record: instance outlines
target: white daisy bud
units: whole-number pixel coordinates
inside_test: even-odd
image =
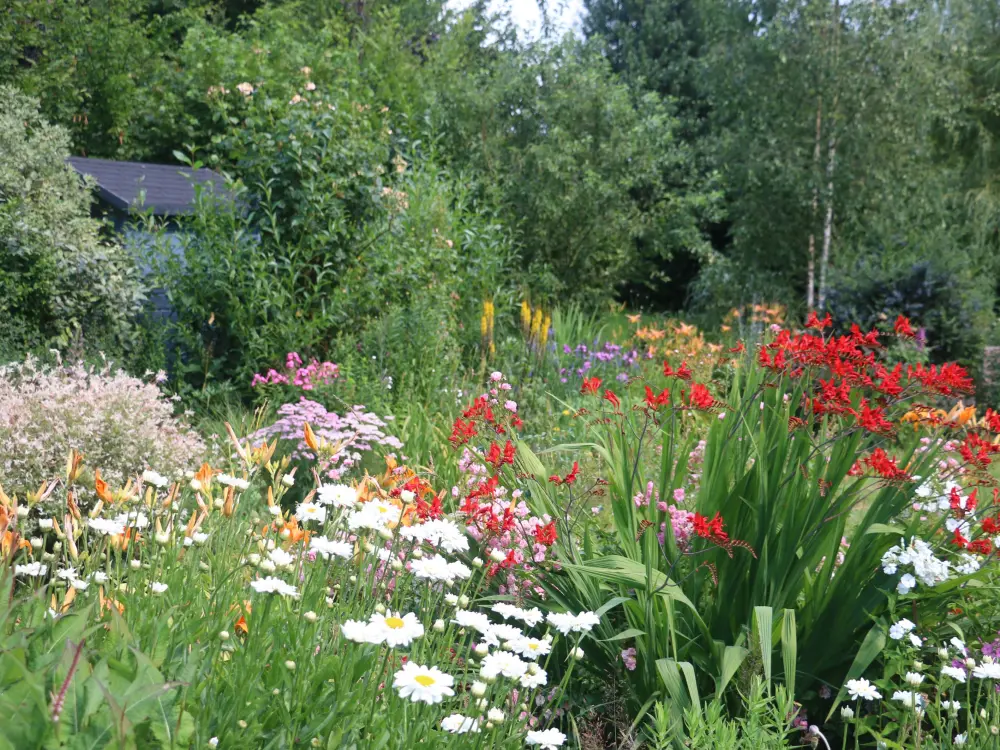
[[[374,608],[376,612],[380,614],[384,614],[386,610],[385,606],[381,603],[377,603]]]
[[[503,711],[495,707],[488,710],[487,717],[490,721],[499,723],[504,721],[505,717]]]
[[[24,505],[19,505],[17,509],[17,517],[20,519],[24,519],[28,517],[29,511],[28,507]]]
[[[380,528],[377,532],[379,536],[383,539],[387,540],[391,540],[393,537],[393,533],[390,529],[386,528]]]
[[[395,558],[390,563],[391,569],[395,571],[399,571],[403,569],[403,564],[399,559]]]
[[[845,720],[849,720],[854,717],[854,713],[853,709],[849,706],[843,706],[841,709],[841,715]]]
[[[488,646],[484,643],[478,643],[474,648],[475,654],[481,657],[486,655],[488,652]]]
[[[246,729],[248,725],[246,721],[241,719],[237,723],[238,726],[242,729]]]
[[[318,618],[317,614],[313,611],[308,611],[303,614],[304,619],[308,622],[315,623]]]
[[[262,559],[260,554],[255,553],[251,553],[247,558],[249,563],[255,566],[259,565]]]
[[[293,487],[295,483],[295,479],[294,475],[287,474],[282,477],[281,482],[285,487]]]
[[[478,700],[476,705],[481,711],[486,709],[488,705],[488,701],[484,698]]]
[[[130,562],[130,567],[135,570],[140,569],[142,564],[140,559],[131,559]]]
[[[423,553],[420,548],[416,548],[412,550],[411,555],[414,559],[419,559],[423,558]]]
[[[470,691],[474,697],[479,698],[483,697],[487,689],[487,685],[479,681],[475,681],[471,684]]]
[[[464,608],[468,608],[470,601],[467,595],[461,595],[458,600],[459,607]]]
[[[30,544],[33,550],[37,550],[43,547],[44,543],[42,537],[34,537],[30,539]]]
[[[155,540],[157,544],[164,545],[168,544],[170,540],[170,533],[165,532],[155,534]]]
[[[287,660],[284,662],[284,666],[290,671],[294,671],[296,667],[296,663],[291,660]]]
[[[282,512],[280,506],[273,505],[268,508],[271,515],[276,517],[281,515]]]
[[[259,565],[260,569],[268,573],[272,573],[276,570],[276,566],[274,562],[269,559],[263,559]]]
[[[484,562],[481,558],[477,556],[472,561],[473,567],[478,568],[483,568]]]
[[[490,551],[489,556],[494,562],[499,563],[503,562],[506,558],[503,552],[495,548]]]
[[[445,628],[445,623],[443,619],[438,618],[433,624],[433,628],[435,632],[444,632]]]
[[[585,655],[584,650],[576,646],[571,653],[572,657],[577,660],[583,659]]]
[[[229,632],[225,630],[221,630],[218,634],[218,638],[223,642],[229,640],[230,636]]]
[[[200,481],[196,479],[191,479],[190,484],[191,489],[197,492],[201,490],[202,486]]]
[[[290,538],[291,534],[290,530],[286,527],[281,530],[279,535],[282,540],[287,540]]]

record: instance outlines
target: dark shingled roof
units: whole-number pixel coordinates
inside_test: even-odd
[[[195,199],[195,182],[223,197],[229,197],[222,175],[206,168],[194,169],[185,166],[152,164],[79,157],[71,157],[67,160],[78,173],[91,176],[97,184],[99,197],[116,209],[128,211],[139,202],[140,191],[145,191],[143,210],[151,209],[153,214],[159,216],[169,216],[189,213],[193,210]]]

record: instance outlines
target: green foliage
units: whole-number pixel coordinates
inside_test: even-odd
[[[91,188],[65,163],[70,139],[63,128],[46,123],[38,114],[38,101],[6,86],[0,86],[0,318],[0,354],[15,354],[34,347],[68,344],[74,332],[81,329],[87,337],[114,347],[132,342],[134,319],[145,297],[137,266],[118,243],[100,239],[100,223],[90,218]]]

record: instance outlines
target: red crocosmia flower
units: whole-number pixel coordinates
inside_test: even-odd
[[[557,533],[555,520],[545,525],[540,525],[535,528],[535,538],[538,543],[547,546],[551,546],[557,539]]]
[[[511,423],[515,429],[520,429],[523,425],[523,420],[519,416],[515,415]]]
[[[909,318],[899,314],[894,324],[894,332],[900,336],[910,338],[915,337],[915,332],[911,325]]]
[[[982,538],[971,542],[967,545],[966,550],[983,555],[989,555],[992,550],[992,544],[989,539]]]
[[[995,535],[1000,533],[1000,519],[992,517],[987,517],[982,522],[981,527],[984,534]]]
[[[952,544],[960,548],[966,548],[968,544],[968,540],[962,535],[960,530],[956,528],[953,537],[951,541]]]
[[[728,540],[728,535],[724,530],[724,523],[718,511],[712,519],[710,519],[698,513],[693,513],[689,515],[689,519],[692,523],[694,532],[700,537],[725,544]]]
[[[692,373],[685,362],[682,362],[676,372],[676,377],[681,378],[679,379],[690,381],[692,377]]]
[[[1000,413],[997,412],[990,408],[987,408],[984,416],[984,420],[989,430],[995,433],[1000,433]]]
[[[871,432],[884,434],[893,432],[894,428],[893,424],[885,419],[883,408],[873,408],[868,405],[867,401],[863,399],[861,403],[862,408],[860,414],[857,414],[857,424],[861,427]]]
[[[670,394],[668,389],[664,389],[660,394],[654,394],[653,390],[647,385],[645,388],[645,396],[644,401],[651,409],[656,410],[661,406],[669,403]]]
[[[849,473],[850,476],[862,476],[865,469],[869,469],[881,478],[891,481],[911,481],[911,477],[896,465],[896,459],[891,457],[881,448],[876,448],[870,456],[860,459],[852,468]]]
[[[593,395],[597,394],[602,381],[600,378],[596,377],[587,378],[585,377],[581,386],[580,393],[584,395]]]
[[[805,324],[807,328],[812,328],[821,331],[826,328],[832,326],[832,319],[830,313],[827,313],[823,320],[819,319],[815,311],[811,311],[808,316]]]
[[[502,457],[501,451],[499,446],[496,442],[492,442],[485,456],[485,461],[496,469],[501,461]]]
[[[608,401],[613,405],[616,410],[620,407],[620,400],[614,392],[610,390],[605,390],[604,393],[603,398]]]
[[[466,443],[477,435],[477,431],[475,425],[472,421],[465,422],[459,418],[455,420],[449,441],[455,446],[461,445]]]
[[[689,404],[692,408],[706,410],[711,409],[715,404],[715,400],[706,386],[702,384],[694,384],[691,389],[689,400]]]
[[[503,456],[503,463],[513,465],[516,452],[516,448],[512,442],[508,440],[505,446]]]
[[[740,341],[735,347],[732,347],[727,350],[729,353],[736,354],[743,353],[746,349],[744,342]]]
[[[576,481],[579,467],[578,462],[574,462],[572,469],[564,478],[556,474],[550,476],[548,480],[550,482],[558,485],[563,484],[572,484]]]
[[[555,474],[549,477],[548,480],[551,483],[557,484],[562,484],[562,479],[559,475]]]

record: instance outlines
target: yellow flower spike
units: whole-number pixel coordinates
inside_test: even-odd
[[[521,325],[525,335],[526,336],[530,335],[530,328],[532,316],[532,310],[527,300],[522,300],[520,311]]]
[[[529,335],[529,340],[537,340],[542,322],[543,312],[540,306],[535,309],[532,317]]]
[[[539,332],[539,348],[544,351],[548,336],[548,332],[551,326],[551,315],[546,315]]]

